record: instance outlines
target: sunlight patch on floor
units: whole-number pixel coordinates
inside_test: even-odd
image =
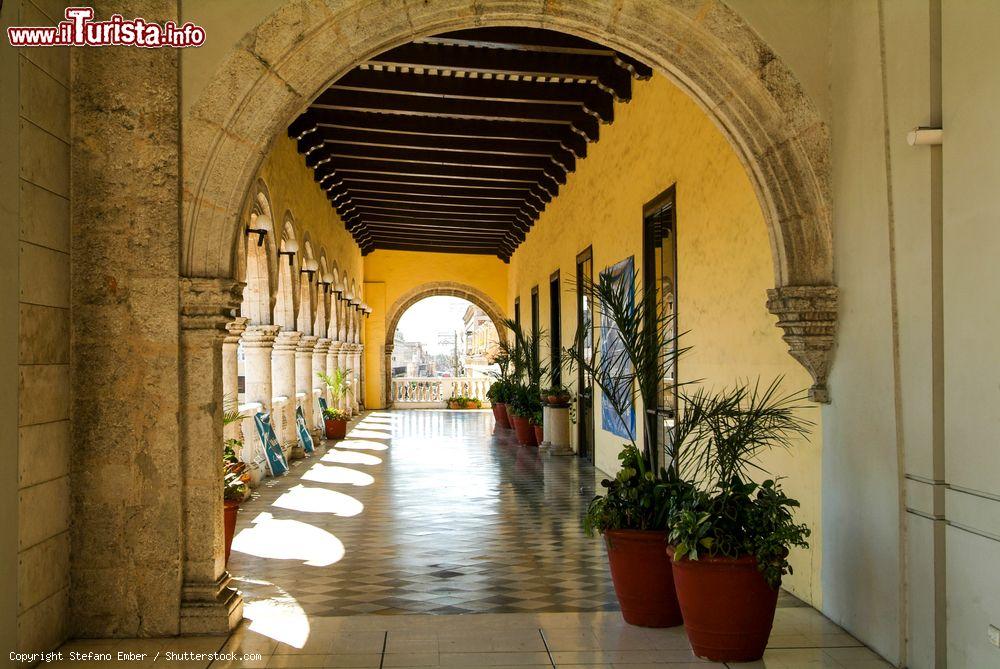
[[[343,517],[351,517],[360,514],[364,509],[364,504],[355,498],[340,492],[321,488],[306,487],[300,484],[283,493],[272,505],[279,508],[314,513],[328,513]]]
[[[244,617],[250,621],[248,630],[296,648],[302,648],[306,643],[310,635],[309,618],[293,596],[274,586],[280,592],[272,598],[244,603]]]
[[[307,523],[296,520],[276,520],[271,513],[263,512],[252,520],[253,526],[242,530],[233,538],[232,551],[264,558],[284,560],[301,560],[307,566],[325,567],[340,561],[346,552],[343,543],[331,533]]]
[[[339,484],[348,484],[361,487],[373,484],[376,480],[372,476],[366,473],[344,467],[323,464],[316,462],[307,472],[302,475],[302,480],[322,483]]]
[[[388,450],[388,445],[379,442],[362,439],[352,439],[344,440],[336,443],[335,447],[339,449],[360,450],[364,450],[383,451]]]
[[[365,453],[330,450],[321,457],[319,461],[343,464],[377,465],[382,463],[382,459],[373,455]]]

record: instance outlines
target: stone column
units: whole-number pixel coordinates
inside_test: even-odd
[[[239,378],[238,357],[238,351],[240,339],[247,326],[248,319],[244,317],[239,317],[226,325],[227,335],[223,338],[222,352],[223,398],[225,402],[237,404],[239,400],[238,395]],[[238,422],[224,427],[226,439],[240,439],[242,434],[241,427]]]
[[[313,387],[323,387],[323,398],[329,403],[329,392],[325,385],[319,378],[317,372],[326,372],[327,358],[331,342],[330,338],[322,337],[317,339],[313,352],[312,361],[312,371],[311,382]],[[321,430],[322,420],[322,416],[315,416],[316,430]]]
[[[250,325],[246,329],[241,339],[244,347],[245,359],[245,398],[247,402],[257,402],[261,403],[265,412],[271,412],[273,394],[272,389],[272,352],[275,339],[281,328],[277,325]]]
[[[301,333],[296,331],[280,331],[275,340],[272,355],[272,389],[273,397],[284,397],[288,399],[276,430],[277,437],[284,447],[295,443],[296,437],[294,426],[294,409],[296,401],[296,353]]]
[[[307,429],[312,429],[315,424],[313,402],[313,389],[315,385],[313,373],[313,362],[314,348],[319,338],[312,335],[303,335],[300,339],[295,354],[296,384],[296,392],[305,392],[306,396],[303,401],[302,407]]]
[[[352,409],[353,395],[353,379],[354,375],[351,366],[351,343],[342,342],[338,351],[338,367],[348,371],[348,377],[349,381],[348,390],[341,402],[341,408],[350,415],[355,414]]]
[[[360,413],[361,409],[361,394],[362,390],[361,385],[361,352],[362,346],[358,343],[352,344],[352,366],[353,370],[352,379],[352,387],[354,388],[353,401],[353,408],[355,412]]]
[[[222,444],[223,440],[222,417],[223,376],[222,349],[226,328],[240,302],[243,284],[227,279],[199,279],[181,279],[180,288],[180,351],[179,366],[180,400],[179,424],[183,521],[182,555],[183,559],[180,622],[180,634],[224,634],[234,628],[242,618],[242,597],[229,585],[231,578],[225,568],[224,555]]]
[[[359,405],[363,405],[366,404],[363,399],[365,396],[366,391],[365,384],[365,367],[364,344],[358,344],[358,357],[359,361],[358,376],[359,391],[358,398]]]
[[[340,352],[343,342],[332,339],[327,356],[327,374],[332,375],[338,369],[340,369]],[[343,409],[343,401],[334,402],[331,395],[327,397],[330,404],[330,408],[334,408]]]
[[[546,404],[543,408],[543,442],[539,448],[554,456],[575,455],[570,443],[569,405],[563,406],[555,406]]]

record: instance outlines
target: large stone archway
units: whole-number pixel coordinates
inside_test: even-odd
[[[383,382],[381,394],[387,407],[391,404],[390,392],[392,368],[391,361],[394,337],[399,321],[409,308],[425,298],[438,296],[449,296],[464,299],[481,308],[491,320],[498,333],[503,337],[504,329],[502,322],[505,317],[503,309],[488,295],[481,290],[469,285],[455,282],[433,282],[416,286],[400,296],[387,310],[383,367]]]
[[[365,58],[424,34],[478,26],[521,25],[559,30],[601,42],[653,65],[689,94],[723,131],[748,172],[767,222],[776,287],[768,293],[768,306],[782,327],[791,352],[814,376],[813,399],[828,401],[825,383],[836,320],[837,296],[833,274],[828,129],[790,71],[739,15],[721,3],[694,4],[680,0],[637,0],[627,3],[540,3],[523,0],[461,0],[418,4],[341,0],[319,10],[287,6],[268,17],[240,42],[182,121],[183,155],[182,274],[189,277],[233,277],[233,239],[252,179],[273,138],[325,86]]]

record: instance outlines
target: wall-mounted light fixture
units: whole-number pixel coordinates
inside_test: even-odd
[[[943,141],[943,132],[942,128],[916,127],[907,134],[907,143],[911,146],[919,146],[928,145],[932,146],[941,145]]]
[[[319,268],[318,261],[310,258],[303,259],[301,272],[308,274],[308,280],[311,282],[315,273],[317,272]]]
[[[252,233],[258,235],[257,245],[262,246],[268,231],[262,228],[251,228],[248,224],[245,228],[245,235],[249,237]]]
[[[282,246],[278,253],[279,256],[288,255],[288,261],[290,268],[294,263],[294,257],[298,249],[298,245],[297,240],[291,239],[282,241]]]

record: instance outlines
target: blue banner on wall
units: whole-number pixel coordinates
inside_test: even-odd
[[[615,370],[615,377],[620,380],[616,389],[616,397],[631,398],[632,394],[631,381],[631,364],[628,356],[623,354],[623,346],[620,333],[610,316],[602,310],[600,316],[601,321],[600,332],[601,336],[600,347],[603,360],[619,360],[619,369]],[[622,416],[617,413],[608,397],[602,394],[601,408],[603,429],[623,438],[632,439],[635,432],[635,410],[630,400],[626,415]],[[601,271],[600,280],[604,286],[605,282],[627,286],[631,300],[634,300],[634,266],[631,256]]]
[[[254,417],[255,423],[266,457],[266,462],[269,473],[273,476],[278,476],[288,471],[288,465],[272,426],[270,414],[264,413],[257,413]]]
[[[313,440],[308,430],[301,405],[296,408],[296,421],[298,433],[299,445],[303,448],[306,453],[311,453],[315,450]]]

